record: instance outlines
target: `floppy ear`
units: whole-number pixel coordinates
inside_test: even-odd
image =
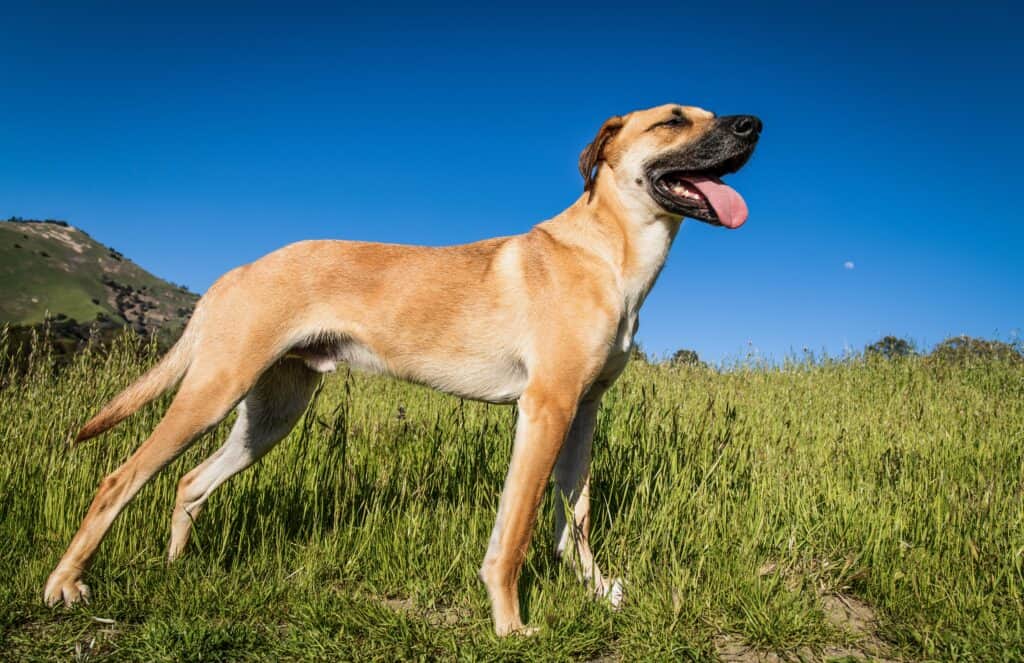
[[[605,121],[595,138],[582,152],[579,159],[579,170],[584,180],[584,191],[590,191],[591,197],[593,196],[593,188],[600,164],[604,159],[604,149],[607,142],[617,134],[624,124],[623,117],[615,116]]]

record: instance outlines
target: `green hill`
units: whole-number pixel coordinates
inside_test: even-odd
[[[96,241],[84,232],[62,221],[37,221],[14,218],[0,223],[0,322],[31,328],[49,319],[66,327],[99,325],[108,329],[128,326],[144,336],[177,336],[191,314],[198,296],[185,288],[165,281],[151,274],[115,250]]]

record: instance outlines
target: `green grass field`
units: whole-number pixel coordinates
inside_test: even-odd
[[[618,613],[595,601],[552,556],[552,503],[545,504],[521,583],[525,620],[542,628],[538,636],[498,640],[492,633],[485,591],[475,575],[485,550],[510,450],[514,409],[466,402],[381,378],[341,373],[329,378],[294,432],[259,465],[219,489],[201,516],[186,557],[170,567],[163,561],[176,480],[223,440],[228,422],[203,439],[141,492],[117,521],[86,578],[94,593],[90,606],[49,610],[41,604],[43,582],[77,527],[101,478],[126,458],[158,421],[168,399],[151,405],[104,437],[69,450],[70,433],[146,366],[122,344],[105,359],[88,354],[57,375],[38,357],[28,375],[0,375],[0,659],[9,660],[670,660],[754,660],[772,653],[791,660],[1024,660],[1024,368],[1007,362],[984,362],[956,367],[920,359],[824,362],[728,371],[633,364],[606,398],[595,441],[593,541],[604,571],[628,580],[626,603]]]

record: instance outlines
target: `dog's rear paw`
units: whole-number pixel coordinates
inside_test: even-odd
[[[53,607],[61,603],[68,607],[80,602],[88,603],[90,598],[90,591],[88,586],[79,579],[79,577],[57,571],[53,572],[48,580],[44,592],[44,600],[47,606]]]

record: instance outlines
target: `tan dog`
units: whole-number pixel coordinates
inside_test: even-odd
[[[666,105],[609,119],[579,158],[585,193],[567,210],[522,235],[442,248],[336,241],[310,241],[293,244],[226,274],[205,293],[182,337],[159,364],[110,402],[77,436],[80,441],[102,433],[180,381],[176,398],[147,441],[120,467],[104,479],[77,534],[46,583],[44,600],[51,605],[89,598],[81,575],[116,516],[149,479],[237,406],[238,418],[224,446],[181,479],[172,518],[169,559],[177,558],[187,541],[193,519],[216,487],[257,460],[289,432],[305,408],[319,376],[341,362],[425,384],[462,397],[500,403],[518,402],[519,414],[511,462],[480,576],[491,598],[495,630],[500,636],[523,630],[516,584],[543,493],[553,472],[559,497],[571,506],[573,523],[556,509],[556,548],[598,595],[618,605],[623,588],[601,575],[589,547],[589,471],[592,436],[600,398],[625,367],[638,325],[638,311],[658,275],[684,215],[731,228],[742,224],[747,214],[743,198],[716,178],[739,169],[752,153],[762,126],[751,116],[721,117],[697,108]]]

